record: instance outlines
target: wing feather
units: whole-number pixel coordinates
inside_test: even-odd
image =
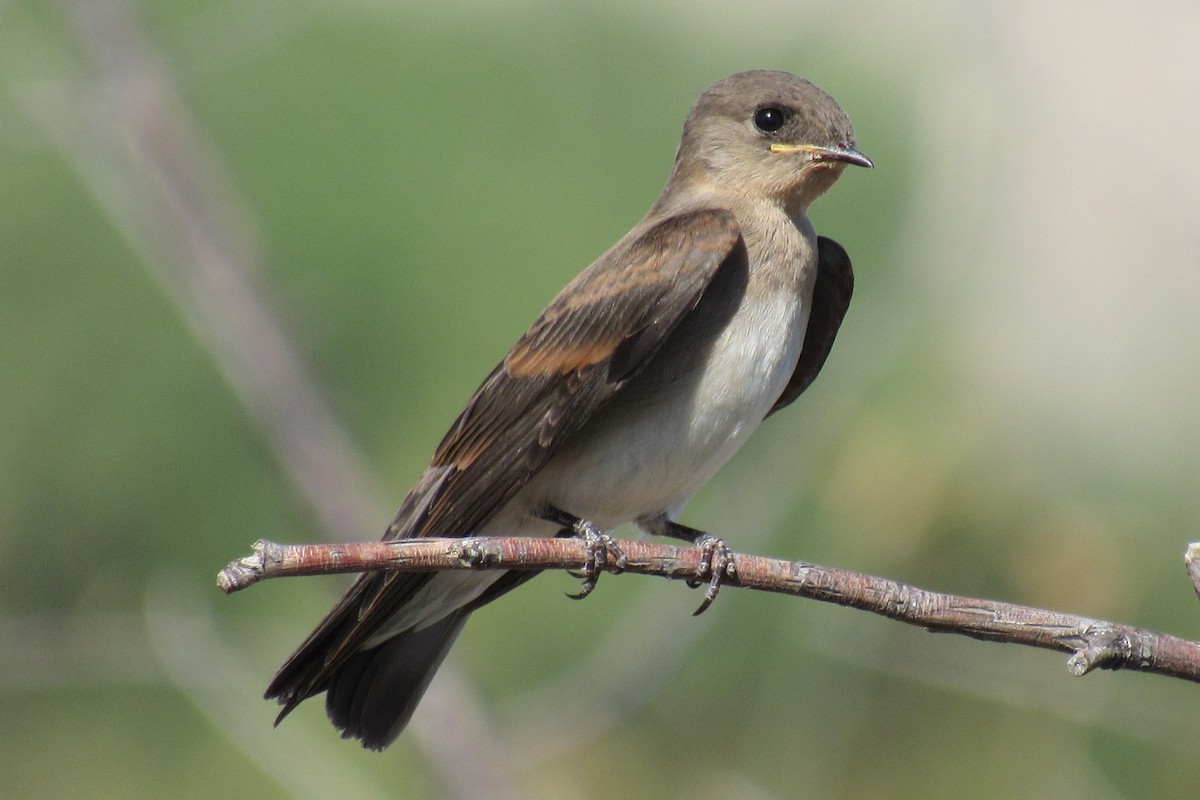
[[[482,528],[530,479],[562,445],[651,360],[678,324],[697,304],[722,265],[747,259],[735,217],[723,209],[706,209],[677,215],[636,229],[582,273],[556,297],[477,390],[438,447],[427,471],[405,498],[384,539],[420,536],[465,536]],[[281,668],[265,694],[284,704],[280,719],[304,699],[325,689],[338,669],[429,579],[429,573],[361,574],[320,625]]]
[[[813,293],[812,304],[801,353],[793,375],[780,397],[768,412],[767,417],[790,404],[812,384],[829,354],[852,297],[854,281],[852,266],[846,251],[834,240],[818,236],[818,271]]]

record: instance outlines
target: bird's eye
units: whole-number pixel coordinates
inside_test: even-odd
[[[776,132],[782,128],[786,121],[786,114],[781,108],[774,106],[767,106],[759,109],[755,112],[753,119],[754,125],[761,131],[768,133],[772,133]]]

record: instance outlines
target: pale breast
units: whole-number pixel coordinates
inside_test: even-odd
[[[526,503],[548,502],[606,528],[667,510],[685,502],[729,459],[759,425],[790,379],[799,357],[810,308],[816,262],[801,229],[787,225],[796,240],[774,248],[775,262],[755,261],[759,243],[751,250],[751,263],[757,263],[726,313],[719,309],[720,298],[683,323],[642,375],[637,376],[593,421],[553,457],[522,494]]]

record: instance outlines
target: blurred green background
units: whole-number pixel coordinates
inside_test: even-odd
[[[549,574],[475,616],[406,736],[381,756],[339,739],[314,701],[273,731],[274,707],[258,699],[273,671],[335,598],[344,578],[281,580],[226,599],[214,587],[215,572],[261,536],[287,541],[376,538],[471,390],[552,295],[638,219],[662,187],[688,105],[709,82],[744,68],[782,68],[810,77],[844,105],[877,169],[852,171],[812,211],[817,229],[847,246],[859,274],[855,302],[822,378],[795,407],[773,419],[689,508],[684,520],[724,535],[735,549],[868,571],[932,588],[1104,617],[1195,638],[1200,614],[1179,558],[1200,514],[1200,228],[1200,163],[1190,151],[1200,119],[1200,13],[1184,1],[1104,9],[1085,3],[816,3],[286,2],[140,2],[0,3],[0,778],[6,798],[375,797],[1101,798],[1194,796],[1200,687],[1125,672],[1070,679],[1060,655],[932,635],[842,608],[732,590],[695,620],[696,594],[668,581],[609,576],[586,603],[565,601],[572,579]]]

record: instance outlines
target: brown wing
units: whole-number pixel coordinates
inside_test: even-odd
[[[849,305],[853,290],[854,278],[850,260],[845,250],[834,240],[818,236],[818,272],[813,292],[812,306],[800,357],[792,377],[780,397],[768,412],[767,417],[792,403],[814,380],[825,362]]]
[[[384,538],[469,535],[479,530],[530,480],[552,454],[652,358],[682,318],[694,308],[722,264],[744,264],[746,254],[734,216],[725,210],[707,209],[668,218],[626,238],[584,271],[559,294],[478,389],[436,450],[431,466],[406,497]],[[325,619],[280,670],[265,694],[285,704],[280,719],[302,700],[324,689],[333,673],[426,582],[428,573],[362,574]]]

